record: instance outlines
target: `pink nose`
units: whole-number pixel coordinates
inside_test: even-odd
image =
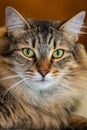
[[[50,71],[46,70],[39,70],[39,72],[44,78],[45,76],[45,75]]]

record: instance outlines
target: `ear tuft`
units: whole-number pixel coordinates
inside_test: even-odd
[[[30,28],[29,24],[27,22],[23,17],[17,10],[13,8],[8,6],[6,9],[6,26],[8,31],[11,31],[19,29],[24,29],[27,28],[25,27]]]

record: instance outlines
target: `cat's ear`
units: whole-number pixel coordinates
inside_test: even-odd
[[[23,17],[17,10],[13,8],[8,6],[6,9],[6,27],[8,31],[9,33],[9,31],[13,31],[19,29],[21,29],[30,28],[29,24],[27,22]]]
[[[83,11],[79,13],[63,24],[60,28],[60,30],[63,30],[68,37],[69,38],[71,38],[68,40],[73,40],[77,41],[79,36],[79,34],[83,34],[84,32],[81,31],[81,28],[84,28],[83,23],[85,16],[85,11]]]

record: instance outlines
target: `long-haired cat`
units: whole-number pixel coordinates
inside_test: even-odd
[[[72,18],[64,22],[37,21],[36,20],[26,19],[22,16],[14,9],[10,7],[6,7],[6,26],[0,29],[0,130],[8,130],[12,129],[21,130],[60,130],[68,128],[66,127],[71,127],[70,129],[74,128],[76,129],[81,127],[82,129],[87,128],[87,119],[84,117],[87,117],[87,105],[86,101],[87,91],[87,57],[86,52],[82,44],[77,43],[79,35],[84,33],[80,28],[84,28],[83,21],[85,16],[85,12],[81,12]],[[82,123],[86,126],[83,128]]]

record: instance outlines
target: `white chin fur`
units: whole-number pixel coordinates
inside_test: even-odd
[[[45,80],[41,80],[43,79],[41,75],[37,72],[35,76],[31,79],[29,80],[25,80],[25,84],[30,88],[34,90],[41,91],[39,90],[47,89],[52,86],[53,86],[54,82],[53,77],[52,79],[51,74],[47,74],[44,79]]]

